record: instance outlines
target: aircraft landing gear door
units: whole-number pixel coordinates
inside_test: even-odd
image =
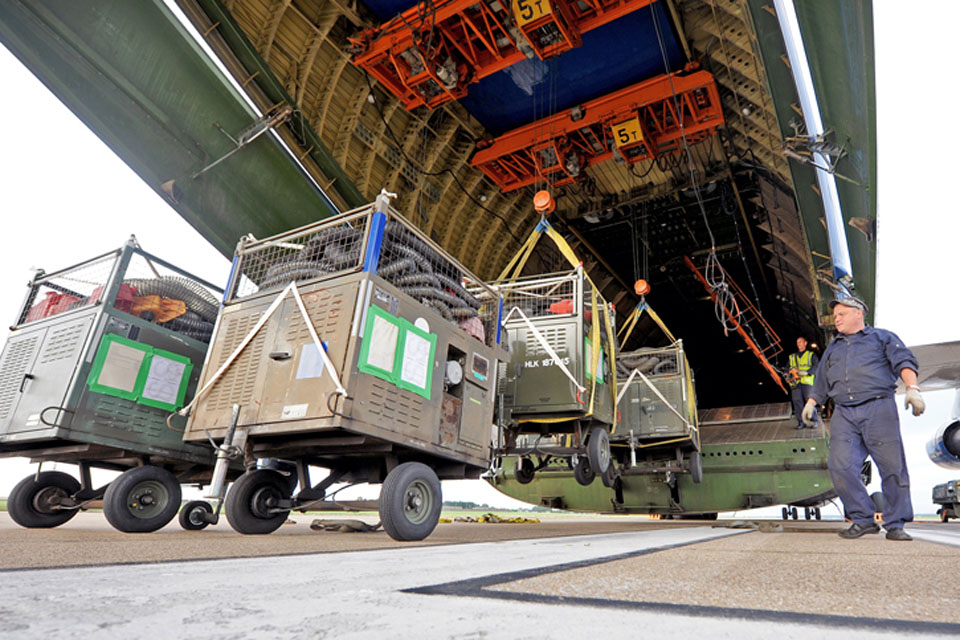
[[[467,363],[467,369],[464,373],[464,392],[461,423],[460,442],[470,446],[485,449],[491,445],[490,440],[492,416],[490,414],[492,403],[490,399],[492,391],[491,373],[495,364],[479,354],[473,353]]]
[[[73,314],[61,321],[23,329],[21,335],[8,340],[0,362],[0,434],[26,433],[52,428],[41,421],[41,414],[46,408],[62,406],[94,316],[83,312],[80,317]],[[70,417],[51,408],[42,417],[49,423],[64,424]]]

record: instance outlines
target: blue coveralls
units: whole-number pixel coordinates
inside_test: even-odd
[[[882,481],[884,527],[888,530],[898,528],[913,520],[908,474],[899,427],[899,419],[895,398],[896,382],[903,367],[918,371],[918,360],[895,334],[889,331],[868,326],[853,335],[839,334],[826,350],[816,371],[812,397],[821,406],[828,397],[833,399],[836,406],[831,422],[831,434],[828,467],[835,488],[853,522],[863,525],[873,524],[874,506],[860,478],[861,467],[868,454],[873,458]]]

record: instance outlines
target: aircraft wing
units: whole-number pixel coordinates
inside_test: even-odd
[[[320,219],[364,201],[340,169],[329,169],[325,186],[336,182],[328,197],[307,178],[303,165],[322,163],[306,154],[301,165],[269,131],[201,175],[195,175],[236,148],[235,140],[260,118],[160,0],[137,2],[23,2],[14,0],[0,3],[0,42],[12,51],[46,86],[185,219],[226,256],[232,256],[238,238],[249,232],[261,238]],[[261,89],[264,106],[284,103],[281,96],[269,96]],[[307,142],[315,154],[325,153],[324,145]],[[103,32],[106,23],[114,25],[112,35]]]
[[[918,376],[918,383],[922,391],[929,391],[955,388],[960,386],[960,341],[931,344],[910,347],[919,361],[920,369]]]

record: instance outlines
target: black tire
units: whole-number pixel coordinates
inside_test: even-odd
[[[796,507],[792,507],[790,513],[793,520],[798,520],[798,511]]]
[[[789,518],[789,511],[788,507],[784,506],[782,509],[782,519],[784,520],[788,520]]]
[[[809,507],[805,507],[804,510],[804,519],[806,520],[810,520],[811,518],[811,510]]]
[[[528,484],[533,481],[535,474],[535,466],[532,460],[526,457],[522,457],[517,460],[514,472],[516,480],[521,484]]]
[[[820,507],[816,507],[814,510],[814,516],[817,521],[821,520],[821,511]]]
[[[205,514],[213,514],[213,507],[207,501],[201,500],[195,500],[188,503],[181,508],[178,520],[181,527],[186,530],[192,531],[201,530],[207,527],[211,523],[205,518]]]
[[[40,472],[39,476],[31,475],[20,481],[13,489],[7,499],[7,510],[12,520],[19,525],[26,528],[52,528],[63,524],[75,516],[79,509],[55,509],[62,499],[75,495],[81,488],[80,483],[70,475],[57,471]]]
[[[432,533],[438,522],[442,504],[442,495],[440,482],[435,472],[428,466],[418,462],[407,462],[396,467],[387,475],[382,488],[379,503],[379,512],[383,528],[396,541],[411,541],[422,540]]]
[[[596,476],[596,472],[593,468],[588,458],[582,455],[577,457],[577,461],[574,465],[573,469],[575,478],[578,483],[583,486],[589,486],[594,480]]]
[[[690,454],[690,472],[693,483],[697,484],[701,483],[703,478],[702,463],[702,457],[700,452],[695,451]]]
[[[130,468],[109,484],[103,498],[103,510],[105,518],[117,530],[128,533],[143,533],[155,531],[165,526],[177,515],[181,502],[181,490],[179,482],[173,474],[159,467],[149,466]]]
[[[606,472],[611,463],[611,458],[609,434],[605,428],[597,426],[591,429],[587,444],[587,453],[591,466],[598,474],[602,474]]]
[[[614,464],[611,463],[603,474],[600,474],[601,480],[604,486],[608,488],[613,488],[616,482],[618,475]]]
[[[260,535],[272,533],[286,521],[289,510],[275,511],[277,502],[290,497],[288,480],[284,476],[276,471],[267,469],[256,469],[243,474],[233,484],[227,494],[224,504],[227,519],[232,528],[239,533],[250,535]]]

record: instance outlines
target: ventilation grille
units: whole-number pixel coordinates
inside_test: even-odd
[[[23,379],[23,375],[27,372],[37,339],[36,335],[14,343],[8,343],[8,349],[0,366],[0,418],[5,418],[9,416]]]
[[[566,339],[568,334],[567,327],[554,327],[552,328],[538,328],[542,337],[558,355],[563,356],[569,347]],[[533,332],[528,329],[525,335],[526,353],[528,357],[535,357],[539,356],[548,357],[548,354],[541,343],[536,337]]]
[[[41,365],[61,360],[70,359],[76,356],[77,352],[83,341],[86,326],[86,322],[73,324],[59,328],[50,330],[39,359]]]
[[[321,339],[328,340],[335,334],[343,312],[344,296],[339,290],[332,292],[328,290],[322,290],[303,295],[304,304],[311,321]],[[307,325],[298,311],[287,329],[286,338],[289,343],[296,344],[312,341]]]
[[[375,379],[371,376],[366,377],[371,380],[370,386],[368,410],[373,414],[380,416],[382,420],[378,421],[381,426],[387,425],[395,430],[418,429],[422,427],[422,417],[423,399],[419,396],[410,392],[401,390],[394,386]]]
[[[206,400],[209,410],[221,410],[229,408],[234,404],[246,405],[252,403],[256,382],[258,369],[261,361],[266,332],[263,327],[245,348],[212,388]],[[247,315],[239,317],[225,317],[223,336],[219,358],[213,369],[218,370],[258,321],[261,314],[259,309]]]
[[[146,444],[159,442],[165,434],[165,421],[159,411],[147,408],[130,401],[105,395],[98,395],[94,411],[95,419],[97,423],[140,436],[135,441]]]

